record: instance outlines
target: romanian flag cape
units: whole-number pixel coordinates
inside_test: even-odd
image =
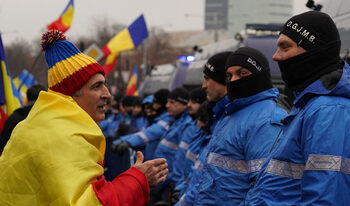
[[[41,92],[37,100],[27,118],[16,126],[7,145],[0,159],[0,205],[129,205],[145,205],[148,200],[149,186],[146,178],[141,171],[133,167],[110,182],[105,181],[103,174],[103,166],[105,147],[105,139],[100,129],[90,116],[76,104],[73,98],[50,90],[49,92]]]
[[[59,18],[47,26],[47,29],[50,30],[56,29],[64,33],[65,32],[71,27],[73,19],[74,13],[74,1],[72,0],[70,0],[64,11],[62,13]]]

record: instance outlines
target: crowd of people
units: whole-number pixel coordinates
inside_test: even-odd
[[[105,85],[104,72],[98,63],[82,53],[59,32],[51,31],[43,35],[42,44],[49,70],[49,92],[42,91],[26,118],[15,127],[0,158],[0,205],[144,205],[155,206],[187,205],[350,205],[350,152],[348,148],[350,132],[350,66],[339,57],[341,44],[337,27],[328,15],[317,11],[310,11],[292,17],[284,24],[277,41],[277,50],[273,57],[280,67],[282,78],[295,97],[291,111],[280,105],[280,91],[273,87],[268,60],[260,51],[249,47],[242,47],[236,50],[218,53],[209,58],[203,68],[203,82],[201,87],[188,90],[181,87],[173,90],[161,89],[143,98],[119,93],[111,95]]]

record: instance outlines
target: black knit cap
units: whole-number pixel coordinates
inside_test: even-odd
[[[229,67],[234,66],[241,66],[247,69],[254,74],[256,74],[262,72],[270,72],[269,64],[268,61],[264,55],[259,51],[253,48],[247,47],[242,47],[238,49],[227,59],[225,67],[225,72]]]
[[[154,95],[153,103],[157,103],[163,106],[165,106],[167,102],[167,99],[169,94],[169,90],[167,89],[161,89],[157,91]]]
[[[203,89],[199,87],[197,88],[196,88],[190,91],[189,98],[190,100],[195,101],[195,102],[200,104],[204,102],[206,99],[206,91]]]
[[[203,72],[209,77],[215,81],[223,85],[227,84],[226,83],[225,64],[225,63],[227,59],[232,53],[233,52],[223,52],[216,54],[210,58],[209,58],[207,62],[204,66],[204,68]]]
[[[168,99],[172,99],[181,103],[187,105],[189,100],[189,95],[187,90],[183,88],[176,88],[176,89],[170,92],[168,96]]]
[[[333,41],[339,41],[340,39],[338,30],[335,24],[329,15],[318,11],[310,11],[297,15],[296,15],[291,18],[284,24],[283,28],[280,33],[285,35],[292,39],[299,46],[303,48],[307,51]],[[340,41],[339,43],[339,50],[340,48]]]
[[[142,101],[144,100],[140,97],[136,96],[134,98],[133,105],[134,107],[137,106],[141,107],[142,105]]]
[[[125,106],[131,106],[129,107],[133,106],[133,104],[135,97],[130,95],[126,95],[128,96],[123,97],[122,101],[121,99],[122,104],[125,108]]]

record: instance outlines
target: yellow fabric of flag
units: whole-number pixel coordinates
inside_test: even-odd
[[[37,100],[27,118],[16,126],[7,145],[0,159],[0,205],[55,205],[59,206],[66,205],[101,205],[94,193],[91,183],[96,181],[104,173],[103,166],[105,147],[105,139],[99,127],[93,120],[71,97],[49,90],[49,92],[41,92]]]

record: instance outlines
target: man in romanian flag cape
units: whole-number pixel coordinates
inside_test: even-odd
[[[42,91],[27,118],[16,126],[0,159],[0,205],[146,205],[149,195],[149,186],[154,186],[165,180],[168,171],[165,159],[157,159],[143,162],[143,155],[139,151],[135,165],[131,168],[117,177],[111,182],[107,182],[103,175],[103,166],[105,147],[105,139],[96,122],[103,120],[106,107],[106,100],[111,97],[105,85],[103,68],[93,59],[81,53],[71,42],[67,41],[61,32],[51,31],[43,35],[42,44],[46,61],[49,67],[49,92]]]

